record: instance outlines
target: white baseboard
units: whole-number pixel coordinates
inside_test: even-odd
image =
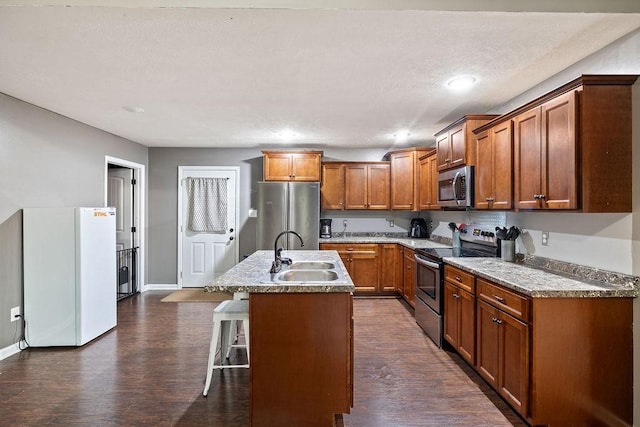
[[[18,343],[16,343],[2,349],[0,349],[0,360],[2,360],[20,352],[22,350],[18,347]]]
[[[143,287],[142,292],[154,290],[177,290],[179,285],[175,284],[148,284]]]

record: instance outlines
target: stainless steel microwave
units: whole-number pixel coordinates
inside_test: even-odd
[[[473,195],[474,191],[473,173],[474,171],[473,166],[465,166],[438,173],[438,203],[440,207],[472,208],[474,204],[474,199]]]

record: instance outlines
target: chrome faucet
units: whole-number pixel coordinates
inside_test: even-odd
[[[278,248],[278,241],[280,237],[286,234],[293,234],[298,237],[303,248],[304,244],[302,237],[296,232],[291,230],[287,230],[282,232],[275,238],[274,245],[274,260],[270,269],[270,273],[277,273],[280,271],[282,264],[288,264],[288,266],[292,262],[290,258],[282,258],[281,255],[283,248]]]

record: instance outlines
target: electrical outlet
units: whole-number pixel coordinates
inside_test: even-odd
[[[542,235],[542,245],[547,246],[548,244],[549,236],[549,232],[544,232],[543,230]]]
[[[20,306],[16,306],[16,307],[11,308],[10,313],[10,321],[12,322],[17,321],[20,317]]]
[[[395,223],[394,225],[394,220],[389,220],[389,225],[390,227],[394,227]]]
[[[343,225],[346,229],[347,225],[347,221],[345,218],[343,221]]]

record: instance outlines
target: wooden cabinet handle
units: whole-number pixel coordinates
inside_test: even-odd
[[[507,304],[506,303],[505,299],[496,295],[493,295],[493,298],[499,302],[503,304]]]

